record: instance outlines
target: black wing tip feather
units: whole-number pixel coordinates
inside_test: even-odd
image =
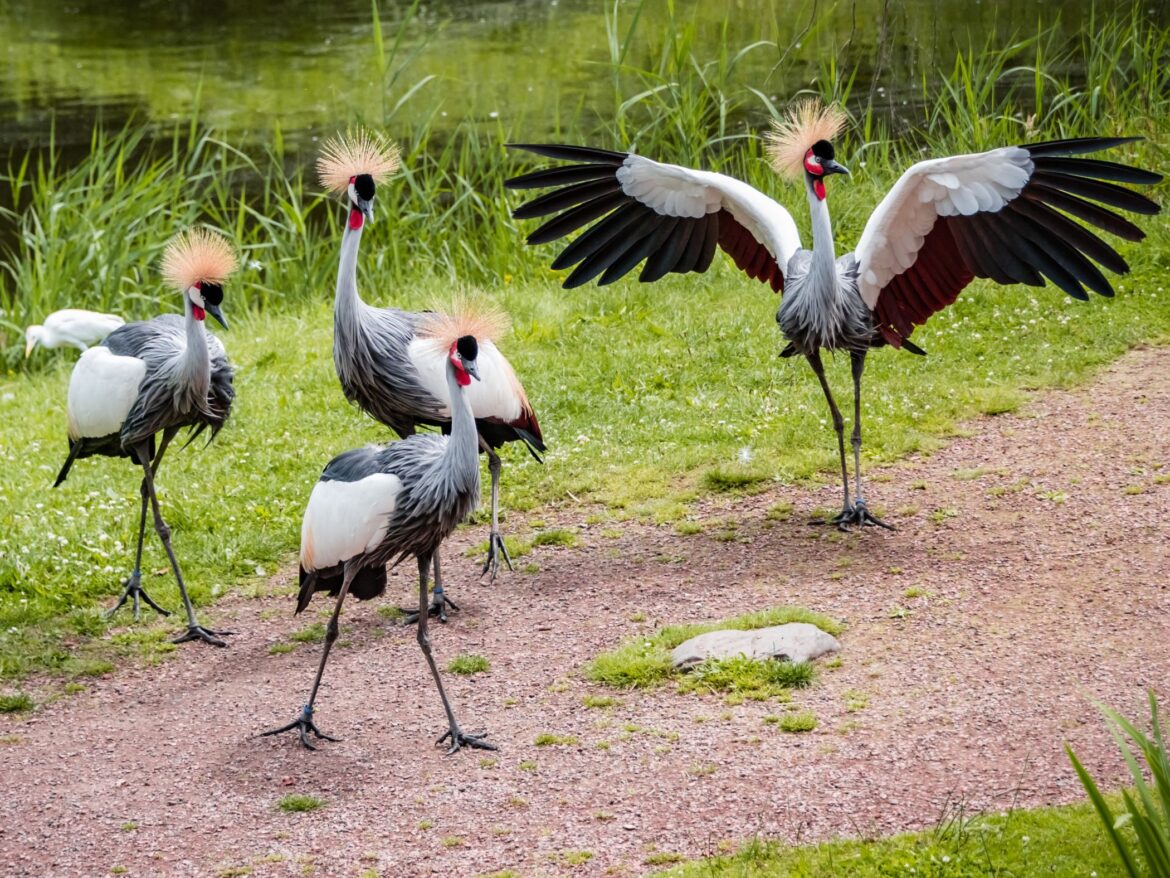
[[[563,144],[508,143],[504,145],[509,149],[529,152],[543,157],[560,160],[582,160],[600,163],[618,165],[625,161],[630,153],[577,145]]]

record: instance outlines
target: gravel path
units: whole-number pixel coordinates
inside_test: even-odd
[[[296,875],[469,876],[511,868],[524,876],[642,874],[653,851],[702,856],[757,833],[794,841],[902,830],[933,824],[947,800],[978,809],[1067,802],[1083,795],[1060,747],[1069,740],[1093,771],[1119,783],[1124,769],[1089,699],[1100,699],[1140,718],[1146,686],[1170,697],[1170,543],[1170,348],[1135,350],[1084,388],[1038,396],[1019,414],[978,420],[940,452],[870,472],[870,493],[899,531],[843,535],[804,524],[809,508],[836,505],[836,488],[778,489],[751,498],[707,500],[701,515],[740,522],[734,542],[636,524],[585,526],[566,514],[560,524],[581,527],[582,548],[538,548],[539,573],[503,575],[494,590],[468,584],[472,561],[447,550],[451,594],[464,610],[433,634],[439,663],[469,651],[490,658],[491,673],[445,679],[465,728],[486,727],[501,750],[492,764],[477,750],[447,758],[431,747],[443,717],[411,630],[390,626],[370,604],[351,606],[317,706],[320,726],[345,740],[308,754],[291,737],[257,738],[256,732],[290,721],[306,693],[319,652],[313,643],[276,656],[268,648],[306,623],[292,619],[286,572],[263,598],[228,597],[205,616],[240,633],[226,652],[190,644],[161,666],[123,669],[26,717],[1,716],[0,874],[92,877],[123,866],[129,875]],[[762,721],[779,706],[681,695],[668,690],[618,694],[583,681],[578,668],[598,651],[660,624],[722,617],[784,602],[803,605],[847,621],[842,665],[796,699],[820,719],[813,733],[788,735]],[[314,793],[328,804],[314,813],[283,814],[274,803],[289,792]],[[409,603],[411,574],[401,570],[389,588],[394,600]],[[578,737],[577,745],[534,746],[542,731]],[[796,505],[791,520],[769,521],[765,512],[782,500]],[[586,709],[586,694],[617,694],[616,708]],[[478,530],[460,534],[452,550],[483,537]],[[308,615],[328,611],[320,597]]]

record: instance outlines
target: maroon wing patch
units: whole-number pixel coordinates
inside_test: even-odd
[[[753,235],[726,210],[720,210],[718,214],[719,227],[718,245],[730,255],[738,268],[754,279],[770,284],[773,291],[780,292],[783,287],[783,273],[775,259],[765,246],[756,240]]]
[[[913,265],[903,273],[896,276],[882,289],[874,310],[875,320],[881,333],[888,343],[895,347],[901,347],[903,339],[910,337],[914,325],[921,325],[933,314],[953,303],[959,294],[973,279],[974,274],[963,259],[951,229],[951,218],[940,218],[925,239]]]

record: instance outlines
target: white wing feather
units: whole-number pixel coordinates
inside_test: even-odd
[[[146,362],[135,357],[114,355],[107,347],[96,347],[83,353],[74,367],[70,380],[67,405],[68,431],[71,438],[99,438],[118,433],[137,398],[146,370]]]
[[[1018,195],[1031,177],[1033,165],[1029,152],[1017,147],[1006,147],[982,153],[961,155],[919,162],[906,171],[870,216],[856,249],[859,266],[859,291],[871,310],[875,307],[880,293],[890,280],[913,265],[925,239],[938,217],[997,211]]]
[[[88,346],[99,342],[124,323],[123,317],[81,309],[63,309],[46,316],[43,326],[52,336],[55,342],[52,346],[64,343],[84,349]]]
[[[483,340],[480,344],[476,361],[481,381],[473,380],[464,392],[476,418],[496,418],[509,423],[521,417],[523,405],[523,392],[511,365],[491,341]],[[430,394],[443,403],[445,416],[450,416],[450,401],[446,376],[447,349],[433,339],[416,337],[409,344],[408,354],[418,373],[421,384]]]
[[[615,174],[624,192],[662,215],[696,218],[725,209],[761,243],[767,248],[783,271],[791,256],[800,246],[799,234],[793,218],[784,207],[755,188],[732,177],[713,172],[690,169],[676,165],[657,162],[637,155],[630,155]]]
[[[334,481],[319,481],[314,487],[305,511],[302,525],[300,563],[308,571],[330,567],[375,548],[383,539],[402,486],[401,480],[393,474],[376,473],[354,482]]]

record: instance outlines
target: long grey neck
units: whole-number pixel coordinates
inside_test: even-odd
[[[449,442],[444,454],[444,467],[453,481],[457,478],[462,479],[465,486],[474,485],[474,492],[478,497],[479,487],[479,441],[474,416],[462,386],[457,381],[454,366],[449,360],[445,368],[452,413],[452,424]]]
[[[203,321],[197,320],[193,313],[190,297],[184,293],[185,313],[186,347],[178,365],[176,386],[187,392],[190,403],[200,408],[205,408],[210,382],[210,356]]]
[[[805,181],[810,210],[813,241],[812,260],[810,266],[810,276],[814,281],[812,288],[818,291],[829,302],[837,295],[837,279],[835,249],[830,218],[826,200],[818,198],[813,187],[813,179],[806,173]]]
[[[360,315],[364,305],[358,294],[356,278],[358,254],[364,223],[356,229],[350,228],[349,217],[348,209],[342,240],[335,299],[335,324],[355,332],[361,325]]]

